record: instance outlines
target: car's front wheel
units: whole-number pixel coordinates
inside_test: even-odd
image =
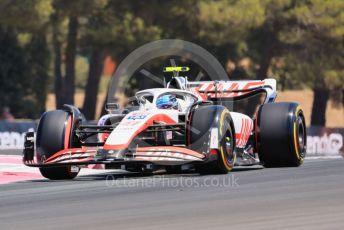
[[[54,154],[59,151],[70,147],[70,140],[72,132],[71,128],[72,118],[70,114],[65,111],[61,110],[53,110],[55,111],[50,111],[43,114],[40,120],[37,131],[36,143],[37,157],[38,162],[42,163]],[[79,173],[78,167],[66,166],[62,166],[54,167],[48,166],[50,167],[42,167],[39,169],[43,177],[54,180],[71,179],[75,178]]]
[[[195,165],[196,170],[202,174],[225,174],[232,170],[235,159],[235,146],[234,129],[232,123],[230,112],[225,107],[217,105],[211,105],[209,106],[202,106],[191,112],[191,116],[188,133],[189,142],[189,148],[195,151],[205,153],[207,157],[207,161],[204,163]],[[212,138],[217,137],[215,141],[217,146],[213,149],[214,145]]]

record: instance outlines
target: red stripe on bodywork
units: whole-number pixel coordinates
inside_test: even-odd
[[[244,134],[245,124],[245,119],[242,119],[240,133],[236,134],[237,146],[241,146],[242,140]]]
[[[200,91],[206,85],[208,86],[207,87],[203,92],[199,92],[199,94],[203,95],[207,95],[213,98],[217,97],[222,98],[228,98],[235,97],[243,95],[250,93],[250,91],[238,92],[222,92],[224,91],[229,91],[233,90],[233,91],[242,89],[243,90],[249,90],[249,89],[265,85],[265,81],[258,81],[256,82],[249,82],[245,84],[245,85],[241,87],[238,82],[221,82],[217,84],[217,88],[218,92],[217,93],[211,92],[213,93],[208,93],[208,91],[214,91],[215,89],[215,84],[213,83],[207,83],[203,84],[198,87],[194,88],[198,91]]]
[[[243,119],[242,121],[241,132],[236,134],[237,145],[242,148],[247,141],[249,137],[252,130],[252,123],[247,119]]]
[[[202,154],[195,151],[191,150],[187,148],[171,146],[155,146],[153,147],[139,147],[135,150],[138,152],[144,152],[157,151],[161,151],[161,152],[165,150],[167,152],[173,152],[180,153],[193,156],[198,158],[202,159],[206,156]]]
[[[68,116],[68,118],[65,129],[64,147],[65,149],[69,148],[70,139],[71,133],[72,120],[72,116]]]
[[[70,148],[72,149],[67,149],[61,150],[54,154],[45,161],[46,162],[50,162],[54,160],[56,158],[66,154],[70,154],[70,155],[82,153],[89,153],[94,152],[94,154],[96,154],[96,150],[95,149],[79,148]]]

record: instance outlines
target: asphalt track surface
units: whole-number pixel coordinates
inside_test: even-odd
[[[331,160],[309,160],[300,168],[286,168],[264,169],[257,167],[253,169],[245,168],[238,169],[226,175],[208,176],[199,176],[195,174],[141,176],[114,172],[106,174],[79,177],[73,181],[59,181],[37,180],[0,185],[0,229],[158,229],[315,229],[344,229],[344,159],[335,159]]]

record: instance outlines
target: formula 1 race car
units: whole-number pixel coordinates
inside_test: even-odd
[[[129,107],[119,113],[114,104],[107,104],[109,113],[101,117],[97,125],[87,124],[84,117],[76,107],[68,105],[62,110],[55,110],[44,113],[40,119],[36,135],[30,131],[26,136],[24,154],[24,163],[29,166],[39,167],[41,174],[45,177],[51,179],[73,179],[78,173],[81,166],[91,164],[103,164],[108,168],[116,168],[139,172],[151,171],[164,168],[168,171],[178,172],[186,168],[192,168],[201,173],[226,173],[237,165],[252,165],[261,164],[266,167],[300,166],[305,156],[306,136],[305,121],[303,113],[297,103],[274,103],[276,96],[276,81],[272,79],[266,79],[262,81],[217,81],[189,82],[183,77],[173,77],[166,88],[149,89],[137,92]],[[88,141],[91,137],[97,135],[96,141]],[[254,109],[247,109],[255,103]]]
[[[262,165],[266,167],[295,167],[301,165],[305,156],[306,142],[305,118],[299,104],[291,102],[273,103],[277,95],[275,79],[247,81],[188,81],[186,77],[174,76],[164,88],[147,89],[137,92],[126,109],[119,110],[114,102],[106,104],[108,113],[100,118],[97,124],[90,124],[76,107],[67,104],[62,110],[48,111],[41,116],[36,134],[30,131],[25,137],[24,162],[27,166],[39,167],[42,176],[51,179],[72,179],[77,175],[81,167],[90,164],[103,164],[110,169],[123,169],[134,172],[149,172],[163,168],[168,172],[180,172],[187,169],[206,174],[229,172],[235,166]],[[167,71],[187,71],[189,67],[166,67]]]

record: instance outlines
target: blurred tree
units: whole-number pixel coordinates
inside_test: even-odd
[[[62,107],[64,103],[63,96],[63,84],[62,63],[62,54],[61,47],[62,49],[62,44],[60,36],[60,15],[59,10],[55,9],[55,12],[51,15],[52,37],[52,44],[54,57],[53,59],[53,63],[54,85],[54,89],[56,104],[56,108],[60,108]]]
[[[344,1],[333,1],[312,0],[308,1],[297,1],[294,8],[289,11],[285,16],[289,21],[294,22],[289,24],[289,29],[282,31],[279,35],[280,40],[287,44],[300,47],[286,55],[289,68],[295,75],[299,81],[301,80],[304,84],[312,88],[314,94],[313,99],[311,125],[315,125],[326,126],[326,109],[328,100],[331,96],[339,104],[341,100],[344,81]]]
[[[6,106],[10,107],[12,112],[16,117],[20,117],[25,110],[21,110],[22,100],[28,93],[29,85],[28,78],[24,78],[26,67],[24,58],[24,50],[19,44],[16,37],[16,33],[12,31],[8,30],[0,29],[0,93],[0,109]]]
[[[54,60],[55,94],[58,108],[64,104],[74,104],[75,84],[75,77],[76,73],[75,66],[78,44],[80,25],[80,20],[87,20],[87,17],[91,17],[95,11],[103,9],[107,2],[106,0],[89,0],[86,5],[85,2],[81,0],[76,0],[72,1],[66,0],[54,0],[52,4],[54,12],[51,16],[52,34],[52,40],[54,49]],[[62,74],[62,64],[65,67],[64,76]],[[62,49],[63,45],[65,49],[63,53]]]
[[[41,112],[45,110],[45,100],[49,77],[49,53],[46,38],[46,31],[48,19],[51,12],[50,1],[39,0],[31,1],[4,0],[0,2],[0,7],[1,53],[0,69],[1,81],[1,104],[10,106],[13,113],[16,117],[25,118],[37,118]]]
[[[344,1],[303,0],[299,1],[289,0],[281,0],[277,1],[265,0],[260,2],[263,4],[265,11],[265,19],[261,26],[252,29],[249,33],[247,41],[250,58],[259,66],[256,77],[262,79],[268,77],[270,70],[281,74],[280,78],[283,88],[288,85],[293,87],[297,86],[306,87],[312,87],[314,94],[311,125],[325,125],[326,106],[330,95],[340,95],[343,84],[343,75],[339,74],[343,71],[343,18]]]
[[[83,35],[80,41],[80,46],[84,53],[88,54],[90,62],[90,68],[86,87],[84,103],[83,104],[83,112],[88,119],[94,119],[100,80],[102,74],[104,58],[109,55],[118,62],[133,49],[146,42],[160,38],[160,30],[155,26],[147,26],[143,19],[133,13],[133,8],[138,3],[135,1],[124,1],[112,0],[107,3],[102,10],[94,12],[91,17],[88,18],[86,23],[81,32]]]
[[[32,33],[45,27],[46,27],[49,20],[50,15],[53,10],[51,6],[51,0],[33,0],[29,1],[13,0],[0,0],[0,21],[1,25],[5,28],[11,28],[17,32],[26,33]]]
[[[27,66],[24,76],[30,81],[30,85],[29,98],[33,98],[33,106],[29,109],[34,110],[31,114],[30,118],[36,118],[45,111],[45,105],[47,97],[48,91],[49,76],[50,56],[50,51],[48,47],[46,36],[44,32],[40,31],[32,35],[31,41],[25,46],[26,59],[25,62]],[[25,114],[22,115],[25,116]]]
[[[193,42],[202,46],[214,55],[227,70],[230,74],[232,78],[252,77],[253,71],[250,69],[244,69],[240,62],[249,55],[250,51],[248,49],[247,38],[250,34],[252,30],[261,26],[265,19],[265,5],[259,0],[244,1],[234,0],[218,0],[214,1],[208,0],[191,0],[185,1],[172,0],[168,1],[150,1],[157,4],[149,4],[152,8],[154,13],[150,13],[148,21],[158,26],[162,31],[162,38],[178,38]],[[234,64],[234,69],[229,66]],[[144,8],[147,8],[147,3]],[[254,65],[251,66],[253,70]]]
[[[183,1],[173,0],[166,1],[158,0],[137,1],[131,0],[89,0],[86,5],[83,0],[34,0],[30,1],[12,0],[1,0],[0,5],[0,19],[1,41],[3,45],[1,57],[5,59],[0,65],[2,83],[7,75],[7,83],[2,84],[4,90],[20,90],[14,98],[19,95],[22,99],[11,102],[12,107],[22,107],[22,112],[11,109],[20,116],[27,114],[31,116],[44,109],[44,103],[47,87],[50,51],[54,58],[53,66],[54,84],[57,107],[61,107],[65,103],[74,103],[76,70],[75,61],[77,54],[87,57],[89,65],[83,108],[88,119],[94,118],[99,84],[102,73],[104,58],[109,55],[118,63],[131,51],[146,42],[162,38],[177,38],[195,42],[213,53],[226,68],[233,78],[266,78],[271,73],[276,74],[283,88],[294,87],[312,87],[314,94],[312,125],[325,125],[326,102],[332,97],[339,104],[343,97],[343,73],[344,1],[316,0],[187,0]],[[125,91],[129,94],[133,93],[134,88],[144,88],[150,83],[134,77]],[[18,64],[22,68],[11,70]],[[9,51],[14,49],[15,55]]]
[[[250,31],[250,30],[262,25],[265,19],[264,10],[265,10],[260,0],[243,1],[235,0],[223,0],[211,1],[200,1],[198,5],[199,11],[197,18],[199,27],[197,34],[200,40],[201,40],[205,43],[212,44],[217,46],[230,43],[239,43],[245,39]]]
[[[73,15],[70,15],[68,19],[69,20],[68,24],[68,28],[67,43],[65,54],[65,78],[63,91],[64,99],[64,103],[69,104],[74,104],[75,84],[75,66],[77,47],[77,40],[79,23],[78,21],[78,17]]]
[[[279,57],[283,57],[285,53],[291,51],[294,47],[287,45],[280,40],[280,34],[282,30],[288,31],[290,24],[296,23],[285,16],[289,11],[295,7],[295,0],[280,0],[276,1],[272,0],[261,0],[260,3],[264,10],[263,18],[263,22],[258,27],[250,29],[247,41],[248,46],[247,50],[249,50],[248,55],[258,66],[256,73],[256,79],[262,80],[269,76],[269,70],[272,66],[272,62],[274,58]]]
[[[252,31],[262,26],[265,20],[265,5],[262,4],[260,0],[243,1],[235,0],[219,0],[217,1],[203,1],[199,3],[199,10],[200,12],[198,16],[199,30],[199,38],[207,49],[211,51],[219,60],[226,69],[229,74],[231,79],[241,79],[254,77],[255,65],[251,65],[251,61],[248,58],[250,51],[247,43],[248,37]]]

